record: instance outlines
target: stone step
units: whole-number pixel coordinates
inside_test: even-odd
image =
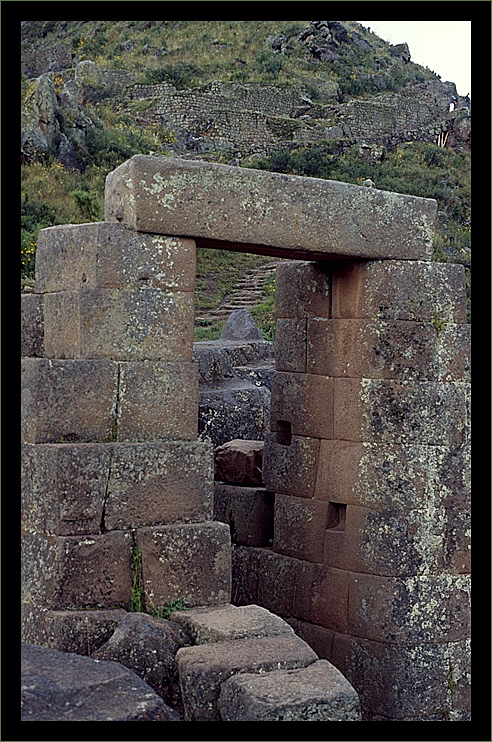
[[[293,630],[283,619],[256,605],[236,606],[229,604],[210,608],[196,607],[188,611],[176,611],[171,614],[170,619],[180,624],[195,642],[195,646],[179,648],[176,656],[181,686],[185,721],[291,720],[307,721],[323,720],[344,721],[360,721],[360,707],[358,695],[341,673],[326,660],[319,660],[317,655]]]

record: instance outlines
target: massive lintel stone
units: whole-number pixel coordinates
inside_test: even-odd
[[[337,257],[404,259],[430,259],[433,231],[437,205],[434,200],[382,191],[340,182],[246,169],[198,161],[136,155],[107,175],[105,196],[105,217],[107,221],[120,222],[136,231],[195,238],[197,246],[240,250],[296,259],[321,260]]]

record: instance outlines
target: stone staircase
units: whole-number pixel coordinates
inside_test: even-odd
[[[259,266],[246,272],[243,276],[237,283],[232,291],[225,296],[218,307],[210,311],[202,312],[200,316],[195,318],[199,320],[210,319],[217,321],[227,319],[232,312],[239,309],[250,309],[263,301],[267,298],[265,292],[265,280],[275,274],[277,262],[264,264]]]

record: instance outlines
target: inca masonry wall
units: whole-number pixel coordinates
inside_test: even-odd
[[[257,172],[206,163],[137,156],[107,176],[105,223],[53,227],[39,232],[35,293],[23,298],[28,323],[44,322],[44,341],[25,341],[23,367],[23,640],[63,648],[76,632],[81,608],[91,609],[94,635],[107,635],[132,596],[135,554],[139,552],[146,610],[182,597],[197,607],[229,604],[232,580],[237,604],[256,603],[284,617],[321,658],[329,659],[358,691],[365,720],[468,720],[470,711],[469,645],[470,635],[469,344],[463,267],[429,262],[436,202],[337,183]],[[228,526],[213,519],[213,449],[198,438],[198,374],[192,361],[195,248],[213,246],[293,258],[276,269],[276,370],[272,385],[270,430],[265,439],[263,482],[275,494],[273,546],[232,548]]]

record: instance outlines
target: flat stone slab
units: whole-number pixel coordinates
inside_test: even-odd
[[[221,721],[361,721],[359,698],[355,690],[338,669],[326,660],[320,660],[304,668],[289,670],[276,670],[263,674],[242,674],[231,677],[222,684],[218,706]]]
[[[231,640],[287,634],[293,635],[293,629],[282,619],[266,609],[256,605],[236,606],[230,604],[220,607],[200,607],[185,611],[172,612],[172,621],[180,624],[191,637],[195,645]]]
[[[198,161],[136,155],[107,175],[105,195],[105,220],[120,222],[136,231],[195,238],[197,246],[240,250],[294,259],[319,260],[341,257],[368,259],[374,258],[430,260],[437,203],[433,200],[334,181],[254,170]]]
[[[302,640],[292,632],[278,635],[233,640],[180,648],[176,656],[178,665],[185,721],[218,721],[218,702],[221,684],[230,677],[239,673],[260,673],[278,669],[291,669],[308,666],[318,659],[316,653]]]
[[[34,645],[21,643],[22,658],[21,677],[21,721],[180,721],[178,717],[151,688],[133,672],[117,662],[101,661]]]

